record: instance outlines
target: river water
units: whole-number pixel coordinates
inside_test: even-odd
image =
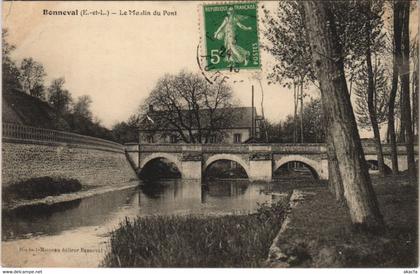
[[[279,199],[280,195],[285,195],[294,187],[287,187],[287,182],[266,183],[258,184],[235,180],[229,180],[203,183],[195,181],[167,180],[161,180],[141,185],[135,188],[106,193],[75,201],[47,206],[25,207],[2,216],[2,261],[5,266],[38,267],[58,266],[67,267],[95,267],[99,265],[106,251],[110,232],[117,227],[120,222],[127,218],[131,219],[139,216],[176,214],[180,215],[191,214],[213,215],[228,214],[241,214],[254,212],[261,203],[270,203]],[[312,185],[317,183],[311,179],[302,183]]]

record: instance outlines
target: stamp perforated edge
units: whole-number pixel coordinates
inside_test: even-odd
[[[242,70],[257,73],[259,74],[263,72],[263,66],[261,52],[261,39],[260,35],[261,27],[261,23],[259,17],[260,1],[256,0],[237,0],[232,2],[228,1],[203,1],[197,5],[197,12],[198,24],[197,24],[199,36],[199,40],[198,49],[199,49],[197,58],[202,58],[201,65],[207,65],[207,61],[205,57],[200,56],[206,56],[207,50],[204,39],[205,39],[204,7],[208,5],[231,5],[249,3],[256,3],[256,18],[257,34],[258,46],[259,64],[260,62],[259,68],[243,68],[239,69]],[[231,75],[236,73],[224,68],[223,72]]]

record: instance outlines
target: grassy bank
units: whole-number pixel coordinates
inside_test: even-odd
[[[287,201],[281,201],[273,206],[261,205],[257,213],[246,215],[236,215],[216,217],[196,216],[156,216],[136,219],[132,221],[126,219],[117,230],[112,233],[110,241],[110,250],[104,259],[103,266],[112,267],[259,267],[267,257],[269,248],[278,232],[284,218]]]
[[[7,204],[14,201],[19,200],[27,200],[38,199],[43,198],[49,196],[56,196],[61,194],[70,193],[76,192],[82,190],[82,185],[77,179],[55,178],[46,176],[42,177],[33,178],[15,183],[3,188],[3,203]]]
[[[418,184],[409,184],[406,176],[389,176],[384,178],[373,178],[373,184],[384,219],[386,226],[383,233],[363,233],[353,229],[348,211],[345,207],[337,204],[333,196],[325,187],[311,188],[302,189],[304,198],[291,212],[289,225],[280,238],[277,244],[284,255],[271,262],[272,267],[288,265],[294,267],[418,267]]]

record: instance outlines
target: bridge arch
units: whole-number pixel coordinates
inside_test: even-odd
[[[239,156],[231,154],[217,154],[209,157],[204,164],[202,169],[202,173],[205,174],[205,172],[210,165],[215,162],[221,160],[229,160],[235,162],[236,162],[242,166],[246,173],[248,178],[250,178],[249,164],[243,159]]]
[[[290,162],[300,162],[305,164],[310,170],[313,174],[316,179],[317,179],[321,178],[322,170],[322,168],[321,163],[299,155],[289,155],[281,158],[275,161],[273,171],[274,172],[279,168],[284,165]]]
[[[175,155],[168,153],[152,153],[140,161],[140,169],[144,169],[142,168],[149,162],[155,159],[162,158],[164,158],[175,164],[178,170],[181,174],[182,176],[182,165],[179,159]]]

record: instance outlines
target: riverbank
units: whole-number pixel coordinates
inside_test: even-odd
[[[110,245],[109,250],[103,262],[103,266],[108,267],[260,267],[266,258],[270,246],[280,227],[285,215],[289,196],[272,206],[261,205],[257,213],[245,215],[213,216],[158,216],[138,218],[131,220],[127,219],[121,223],[119,228],[111,233]]]
[[[200,184],[194,181],[165,181],[155,182],[156,188],[142,186],[131,189],[110,192],[67,203],[62,203],[50,206],[24,207],[3,216],[2,237],[2,264],[11,267],[98,267],[109,250],[110,233],[118,228],[120,224],[127,217],[131,220],[141,217],[161,215],[162,216],[186,216],[193,215],[205,218],[209,216],[216,217],[231,215],[241,215],[250,212],[256,212],[258,203],[277,201],[282,197],[272,197],[269,185],[249,183],[245,190],[243,185],[235,182],[221,182],[221,184],[232,186],[227,188],[206,191]],[[87,254],[83,252],[67,252],[74,249],[100,250],[100,252],[91,253]],[[275,227],[273,238],[280,228]],[[49,251],[60,247],[60,252]],[[267,254],[268,248],[263,252]],[[44,252],[38,250],[49,250]]]
[[[83,190],[77,192],[67,193],[55,196],[48,196],[43,198],[35,199],[23,199],[11,201],[8,203],[3,203],[2,208],[3,212],[11,211],[22,207],[42,205],[50,205],[82,199],[114,191],[120,191],[126,189],[137,187],[139,185],[139,181],[132,181],[120,186],[115,185],[111,186],[95,187],[86,188]]]
[[[381,234],[365,234],[352,230],[349,213],[344,206],[339,206],[325,187],[310,187],[299,190],[300,194],[287,218],[287,224],[277,238],[271,257],[267,263],[266,267],[403,267],[418,267],[418,185],[409,184],[405,175],[382,178],[374,177],[373,184],[386,225],[385,233]]]

